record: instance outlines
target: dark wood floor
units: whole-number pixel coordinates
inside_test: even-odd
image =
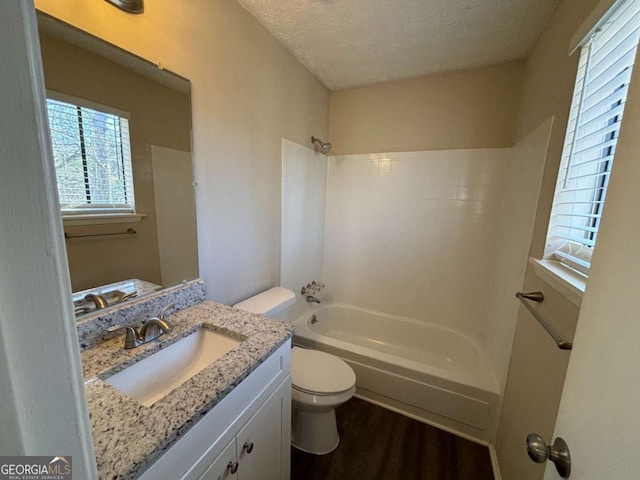
[[[430,480],[493,480],[489,451],[485,447],[361,400],[354,398],[336,410],[338,428],[341,438],[339,447],[332,453],[321,456],[311,455],[292,448],[291,480],[371,480],[375,479]]]

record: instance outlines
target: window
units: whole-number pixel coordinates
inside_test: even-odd
[[[623,0],[614,7],[597,26],[595,32],[583,45],[581,49],[578,71],[548,231],[545,258],[558,261],[564,266],[586,277],[590,268],[591,255],[596,244],[599,227],[611,172],[633,65],[640,35],[640,0]]]
[[[135,213],[135,207],[128,121],[126,114],[107,107],[91,105],[84,101],[56,94],[50,94],[47,105],[60,206],[63,216],[83,214],[118,214]]]

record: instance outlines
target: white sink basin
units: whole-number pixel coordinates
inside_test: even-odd
[[[146,406],[150,406],[178,387],[212,363],[237,346],[241,340],[204,328],[202,328],[192,334],[157,352],[105,380],[109,384]]]

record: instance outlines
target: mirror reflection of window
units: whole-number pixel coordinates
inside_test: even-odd
[[[135,213],[135,205],[129,134],[129,122],[126,114],[101,106],[94,108],[83,106],[81,100],[68,97],[64,101],[54,98],[47,99],[47,105],[60,204],[63,215],[117,213]]]
[[[40,42],[47,94],[59,117],[51,121],[51,134],[59,186],[62,219],[74,301],[83,300],[87,293],[96,293],[104,296],[107,303],[141,297],[159,288],[171,286],[198,276],[197,242],[191,142],[191,106],[189,81],[155,65],[43,14],[39,14]],[[77,313],[84,313],[85,304],[80,304]]]

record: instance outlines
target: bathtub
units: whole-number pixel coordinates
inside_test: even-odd
[[[499,390],[495,376],[479,346],[470,338],[459,332],[431,323],[341,304],[325,304],[307,311],[295,320],[294,344],[328,352],[343,358],[356,372],[357,396],[452,432],[483,443],[493,443],[497,421],[496,415],[499,399]]]

